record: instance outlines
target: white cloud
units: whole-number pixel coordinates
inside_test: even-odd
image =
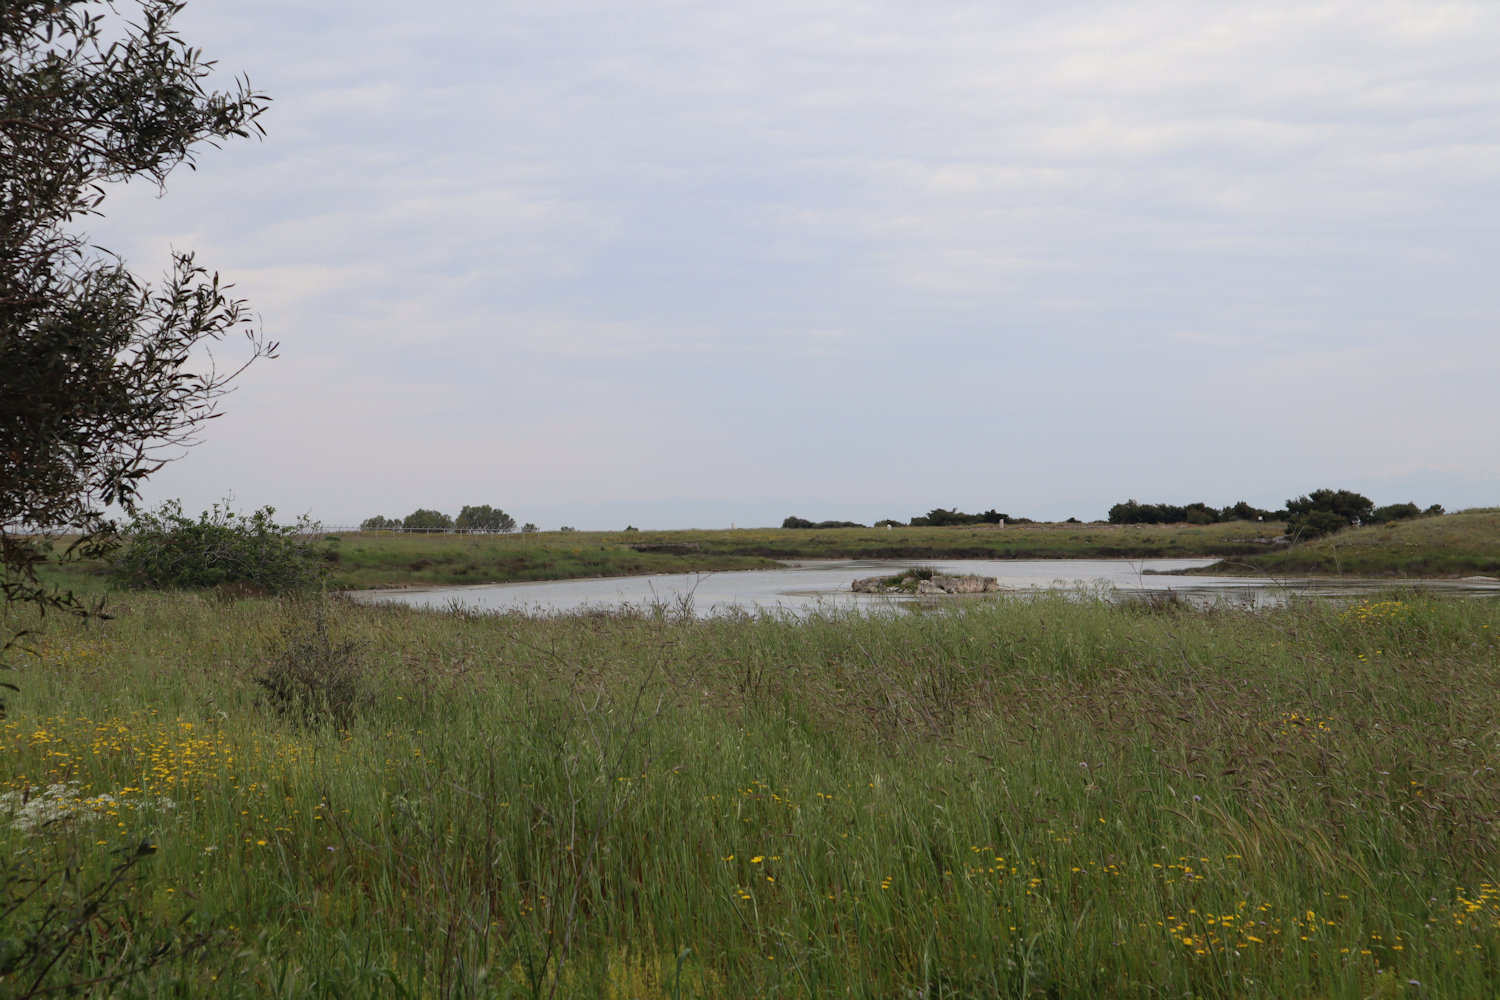
[[[547,4],[234,3],[189,4],[183,34],[275,96],[266,141],[209,152],[158,201],[139,184],[112,196],[97,236],[149,272],[169,245],[195,248],[252,299],[286,356],[251,372],[206,444],[162,483],[211,493],[225,477],[344,509],[394,485],[384,463],[416,470],[425,496],[480,488],[553,506],[586,497],[824,497],[826,517],[852,498],[937,492],[1063,516],[1152,481],[1197,493],[1306,492],[1332,475],[1493,475],[1496,270],[1500,8],[1483,2],[1267,3],[1108,2],[911,4],[785,1],[738,7],[671,0]],[[491,474],[464,460],[497,440],[507,453]]]

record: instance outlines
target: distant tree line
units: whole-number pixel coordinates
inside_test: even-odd
[[[923,515],[914,516],[909,522],[890,519],[877,521],[874,527],[937,526],[952,526],[986,524],[1025,524],[1036,523],[1027,518],[1016,518],[993,509],[979,514],[968,514],[952,509],[936,508]],[[858,522],[832,520],[816,522],[796,516],[785,518],[781,525],[785,529],[861,528],[866,526]]]
[[[1176,523],[1209,524],[1237,521],[1253,521],[1261,519],[1277,519],[1273,512],[1257,508],[1242,500],[1232,505],[1219,508],[1212,507],[1200,501],[1184,505],[1141,503],[1131,499],[1109,508],[1108,521],[1113,524],[1172,524]]]
[[[508,533],[516,530],[517,525],[515,519],[501,509],[488,505],[464,506],[456,518],[434,509],[419,509],[399,519],[378,515],[366,519],[360,523],[361,530],[438,531],[453,529],[501,533]],[[536,530],[534,526],[528,525],[529,530]]]
[[[1025,524],[1034,523],[1030,518],[1017,518],[992,508],[982,513],[974,514],[963,513],[955,509],[936,508],[926,514],[912,517],[908,523],[911,526],[956,526],[986,524],[1021,523]]]
[[[1200,501],[1180,505],[1168,503],[1140,503],[1134,498],[1110,507],[1107,521],[1112,524],[1186,524],[1204,525],[1241,521],[1285,521],[1288,536],[1298,539],[1316,538],[1351,526],[1379,524],[1445,513],[1443,506],[1435,504],[1424,509],[1412,502],[1376,507],[1369,498],[1350,490],[1318,489],[1304,496],[1288,500],[1283,510],[1265,510],[1243,500],[1219,508]],[[975,515],[952,509],[936,508],[907,522],[887,518],[876,522],[875,527],[933,526],[939,527],[990,524],[1034,524],[1032,519],[1012,516],[993,508]],[[782,522],[783,529],[817,529],[865,527],[857,522],[832,520],[816,522],[792,515]],[[1067,523],[1081,523],[1075,518],[1069,518]]]
[[[1289,536],[1303,539],[1319,537],[1353,526],[1386,523],[1423,516],[1432,516],[1444,513],[1443,506],[1435,504],[1423,510],[1412,502],[1376,507],[1369,498],[1350,490],[1318,489],[1304,496],[1288,500],[1284,509],[1273,511],[1257,508],[1243,501],[1218,509],[1201,502],[1178,506],[1171,504],[1142,504],[1133,499],[1110,507],[1108,521],[1114,524],[1209,524],[1236,521],[1268,520],[1285,521]]]
[[[838,528],[863,528],[864,524],[848,521],[836,521],[832,520],[817,522],[795,516],[789,516],[782,523],[782,529],[815,529]]]

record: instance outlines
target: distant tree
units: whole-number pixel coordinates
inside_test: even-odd
[[[449,516],[436,510],[424,509],[418,509],[405,517],[402,521],[402,527],[407,530],[418,531],[444,530],[454,527],[453,519]]]
[[[622,530],[627,533],[632,533],[639,532],[638,528],[632,525],[628,525]]]
[[[1446,513],[1445,508],[1440,504],[1433,504],[1423,511],[1424,516],[1439,516]]]
[[[1108,511],[1108,522],[1114,524],[1171,524],[1186,523],[1198,525],[1212,524],[1237,519],[1253,520],[1264,512],[1250,506],[1242,501],[1231,507],[1215,508],[1201,501],[1180,505],[1166,503],[1156,504],[1142,504],[1131,498],[1124,503],[1114,505]]]
[[[875,527],[888,527],[907,526],[907,522],[905,522],[893,519],[885,519],[875,522]]]
[[[1272,512],[1257,508],[1242,500],[1231,506],[1224,507],[1220,513],[1220,520],[1225,521],[1239,520],[1244,521],[1254,521],[1273,517]]]
[[[797,517],[787,517],[782,524],[782,529],[828,529],[858,527],[864,527],[864,525],[856,522],[831,520],[819,522],[813,522],[809,520]]]
[[[398,519],[388,518],[381,515],[377,515],[366,519],[360,523],[360,530],[366,531],[385,530],[392,530],[402,527],[402,522]]]
[[[1003,522],[1017,522],[1025,519],[1014,518],[993,508],[980,514],[971,514],[952,509],[936,508],[924,515],[913,517],[910,521],[910,526],[956,526],[982,524],[999,524]]]
[[[531,522],[527,522],[521,526],[520,530],[523,534],[536,533],[540,530],[537,525]]]
[[[480,506],[464,506],[454,524],[455,527],[474,530],[507,533],[515,530],[516,522],[514,518],[502,510],[486,505]]]
[[[1108,519],[1111,524],[1153,524],[1162,522],[1162,510],[1156,505],[1144,505],[1132,498],[1123,503],[1116,504],[1109,509]]]
[[[1220,513],[1218,509],[1210,507],[1201,501],[1188,504],[1183,509],[1183,516],[1182,520],[1190,524],[1203,525],[1218,523],[1220,519]]]
[[[1369,519],[1371,524],[1381,524],[1401,520],[1416,518],[1422,513],[1420,508],[1413,502],[1396,504],[1379,507],[1374,509]]]
[[[1363,495],[1347,490],[1319,489],[1305,496],[1287,501],[1285,518],[1289,535],[1306,539],[1320,537],[1348,527],[1368,522],[1374,514],[1374,503]]]
[[[572,526],[564,525],[559,527],[559,532],[564,533],[574,533],[577,529]]]
[[[963,514],[954,509],[934,508],[926,514],[912,517],[909,523],[913,526],[949,526],[969,523],[970,515]]]

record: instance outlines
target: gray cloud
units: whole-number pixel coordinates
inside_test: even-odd
[[[1125,494],[1266,502],[1359,477],[1459,493],[1416,500],[1475,503],[1500,491],[1494,432],[1496,265],[1500,9],[1485,3],[944,3],[552,4],[194,3],[182,17],[183,34],[275,96],[267,141],[204,154],[198,173],[174,175],[165,200],[137,184],[113,193],[94,235],[145,271],[161,267],[167,246],[194,247],[253,300],[286,356],[251,372],[204,445],[151,488],[201,505],[224,492],[342,520],[381,510],[481,502],[562,510],[567,503],[700,498],[705,510],[806,497],[831,518],[856,498],[887,495],[898,510],[950,503],[1092,517]]]

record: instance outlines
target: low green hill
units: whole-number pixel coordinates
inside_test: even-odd
[[[1487,508],[1373,526],[1354,528],[1274,552],[1220,563],[1197,572],[1208,575],[1335,576],[1409,578],[1458,578],[1477,575],[1500,576],[1500,508]]]

